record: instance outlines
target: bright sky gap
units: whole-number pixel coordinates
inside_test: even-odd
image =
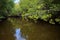
[[[19,3],[20,0],[14,0],[14,3]]]

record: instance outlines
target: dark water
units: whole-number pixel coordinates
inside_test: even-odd
[[[21,19],[23,20],[12,18],[10,20],[10,18],[4,22],[0,23],[0,40],[60,40],[60,26],[56,25],[52,25],[44,22],[36,23],[31,22]]]

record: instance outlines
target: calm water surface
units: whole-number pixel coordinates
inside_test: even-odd
[[[21,19],[23,20],[12,18],[10,19],[9,17],[9,19],[1,23],[0,24],[0,40],[60,40],[60,26],[56,25],[52,25],[44,22],[36,23],[31,22]]]

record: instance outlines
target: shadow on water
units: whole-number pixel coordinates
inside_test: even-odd
[[[27,40],[60,40],[60,26],[56,25],[52,25],[45,22],[42,22],[42,21],[39,23],[35,23],[23,21],[22,23],[23,25],[22,29],[23,35],[27,36],[28,37]]]
[[[17,18],[18,19],[12,18],[10,19],[8,20],[10,21],[6,21],[2,23],[0,23],[0,40],[60,40],[60,26],[58,25],[52,25],[42,21],[39,23],[35,23],[24,20],[21,20]]]
[[[13,34],[12,29],[13,31],[12,26],[14,26],[10,23],[12,22],[10,22],[6,20],[6,21],[0,23],[0,40],[14,40]]]

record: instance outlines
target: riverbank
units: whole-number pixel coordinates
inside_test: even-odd
[[[28,18],[28,17],[16,16],[10,16],[6,17],[0,18],[0,22],[3,22],[9,18],[15,18],[22,19],[28,21],[30,21],[35,23],[39,23],[43,22],[53,25],[59,25],[60,27],[60,24],[57,23],[53,24],[49,23],[49,21],[45,21],[41,19],[40,18],[36,20]]]

